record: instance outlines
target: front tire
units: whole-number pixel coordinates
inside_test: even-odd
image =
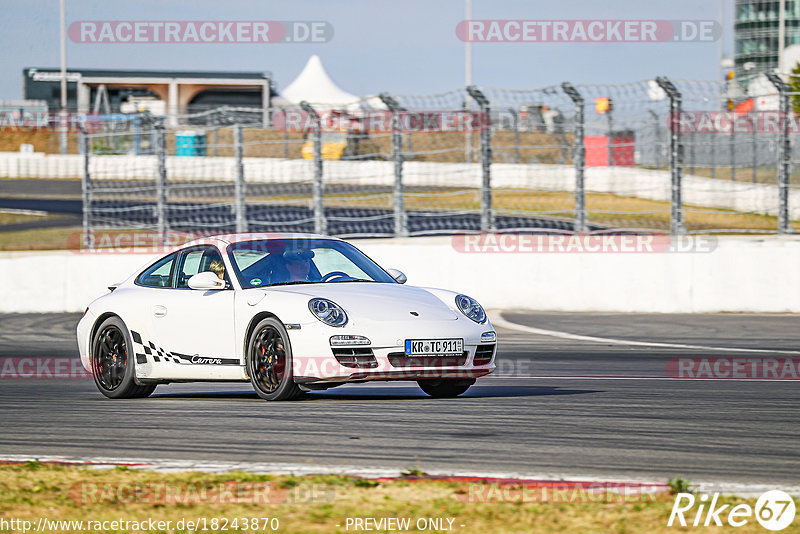
[[[115,399],[130,398],[143,398],[149,396],[156,388],[156,384],[144,385],[138,384],[135,379],[135,356],[132,349],[131,337],[123,321],[116,315],[105,320],[97,330],[92,342],[92,347],[90,359],[92,374],[96,385],[104,396]]]
[[[442,398],[455,397],[464,393],[475,383],[475,379],[467,380],[440,379],[438,380],[420,380],[417,382],[420,388],[428,395],[435,398]]]
[[[292,367],[293,360],[287,332],[283,324],[274,317],[268,317],[258,322],[248,343],[247,358],[247,373],[256,392],[262,399],[272,401],[293,400],[301,396],[303,392],[293,380]]]

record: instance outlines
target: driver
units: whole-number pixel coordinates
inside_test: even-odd
[[[286,250],[281,255],[288,274],[288,282],[305,281],[310,281],[311,269],[311,260],[314,256],[314,252],[306,249],[299,249],[295,250]]]

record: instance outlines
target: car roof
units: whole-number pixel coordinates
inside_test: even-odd
[[[178,249],[196,245],[211,244],[215,242],[220,245],[225,246],[235,243],[260,240],[277,240],[300,239],[327,239],[341,241],[339,238],[319,234],[307,233],[278,233],[274,232],[268,233],[264,232],[262,233],[242,233],[220,234],[199,238],[180,245]]]
[[[270,233],[262,232],[264,233],[238,233],[211,235],[189,241],[174,247],[166,254],[155,260],[150,260],[139,268],[127,279],[123,283],[128,284],[133,282],[144,270],[153,265],[162,259],[183,249],[194,246],[201,245],[214,245],[224,250],[229,245],[234,243],[261,240],[313,239],[322,239],[340,241],[344,241],[338,238],[319,234],[307,233],[278,233],[274,232]]]

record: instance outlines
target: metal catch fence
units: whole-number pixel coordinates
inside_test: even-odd
[[[793,108],[800,108],[800,81],[772,76],[751,80],[744,95],[721,83],[658,79],[618,85],[557,85],[528,91],[470,87],[435,95],[381,95],[346,106],[310,105],[269,110],[225,107],[183,116],[179,127],[166,128],[160,120],[140,121],[134,126],[83,132],[85,232],[112,228],[166,232],[223,233],[236,231],[317,232],[341,236],[407,236],[474,231],[570,232],[787,233],[800,217],[795,160],[800,156]]]

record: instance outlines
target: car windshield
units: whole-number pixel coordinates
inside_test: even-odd
[[[277,239],[246,241],[229,245],[228,250],[235,273],[243,288],[296,284],[362,282],[396,283],[394,279],[375,263],[355,247],[346,242],[328,239]]]

